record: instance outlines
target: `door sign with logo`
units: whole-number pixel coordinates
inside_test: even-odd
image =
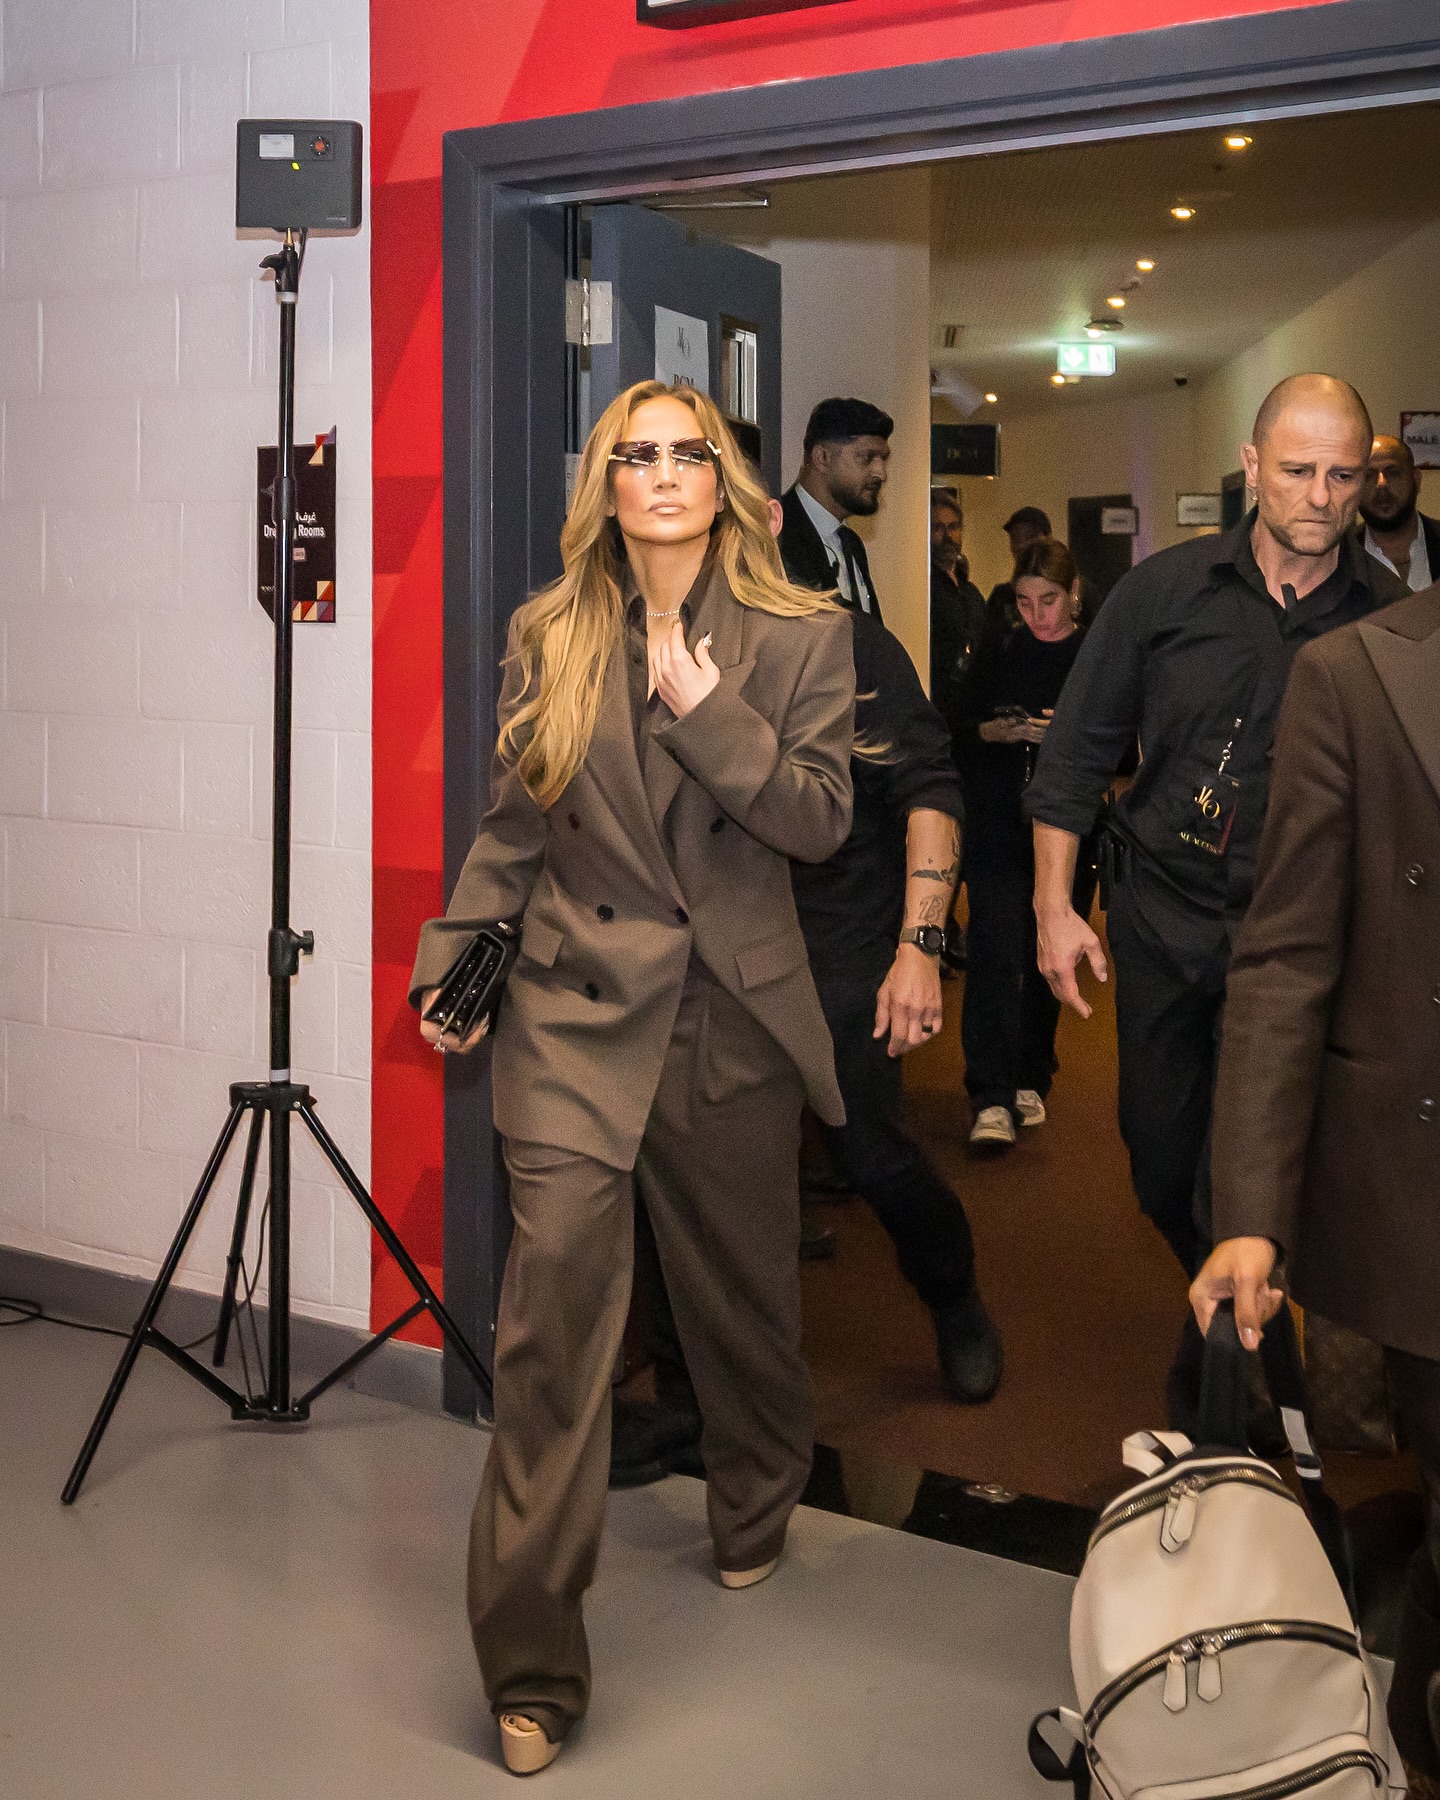
[[[292,618],[294,622],[334,623],[336,618],[335,567],[336,465],[337,435],[333,427],[329,433],[317,436],[313,445],[296,445],[293,451],[297,482],[297,505],[294,553],[295,574]],[[257,449],[258,497],[257,585],[259,602],[270,617],[274,617],[275,526],[273,522],[273,489],[276,476],[277,450],[272,446]]]

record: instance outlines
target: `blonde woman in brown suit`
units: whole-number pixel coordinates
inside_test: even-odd
[[[508,1768],[527,1773],[547,1765],[588,1704],[591,1672],[580,1604],[595,1567],[607,1488],[611,1374],[629,1303],[635,1191],[647,1208],[703,1414],[710,1528],[720,1582],[743,1589],[773,1571],[811,1462],[813,1396],[799,1341],[797,1148],[802,1100],[831,1122],[843,1120],[831,1052],[792,901],[787,859],[823,861],[844,841],[850,824],[854,678],[847,615],[782,574],[765,499],[714,403],[694,390],[642,383],[607,407],[587,443],[562,541],[563,577],[519,609],[511,625],[491,801],[444,918],[424,927],[410,995],[422,1004],[476,924],[495,917],[523,920],[521,948],[496,1025],[492,1090],[516,1220],[496,1328],[494,1434],[472,1523],[468,1601],[474,1641]]]

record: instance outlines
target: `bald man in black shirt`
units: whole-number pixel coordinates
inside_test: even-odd
[[[1117,584],[1081,649],[1040,753],[1026,805],[1035,831],[1039,966],[1059,999],[1089,1017],[1075,977],[1083,960],[1102,981],[1108,974],[1100,941],[1069,904],[1076,853],[1126,748],[1138,734],[1143,752],[1139,771],[1115,809],[1109,836],[1119,873],[1109,900],[1108,936],[1116,967],[1120,1123],[1140,1204],[1192,1276],[1209,1249],[1208,1133],[1220,1015],[1233,935],[1248,905],[1267,796],[1275,722],[1293,658],[1302,643],[1401,595],[1395,576],[1366,555],[1352,531],[1373,434],[1365,405],[1353,388],[1327,375],[1300,375],[1281,383],[1264,401],[1242,456],[1258,505],[1231,533],[1191,540],[1150,557]]]

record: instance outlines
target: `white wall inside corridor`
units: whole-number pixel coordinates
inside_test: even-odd
[[[1186,388],[1114,402],[1091,399],[1074,387],[1051,391],[1035,411],[1002,420],[1000,477],[961,481],[965,520],[964,541],[973,579],[984,593],[1011,574],[1011,558],[1002,523],[1020,506],[1037,505],[1047,514],[1057,537],[1066,538],[1069,498],[1130,492],[1139,511],[1140,531],[1133,548],[1136,560],[1193,533],[1174,527],[1175,492],[1190,485],[1192,470],[1192,392]]]
[[[255,445],[275,442],[276,303],[256,269],[266,243],[237,240],[233,225],[234,120],[241,115],[368,118],[368,11],[364,0],[65,0],[2,0],[0,372],[4,454],[0,509],[4,678],[0,773],[5,885],[0,937],[0,1013],[4,1022],[4,1115],[0,1127],[0,1242],[139,1274],[155,1268],[225,1112],[227,1083],[265,1074],[264,946],[268,914],[270,627],[255,600]],[[295,923],[316,929],[319,951],[295,985],[296,1075],[311,1082],[330,1127],[364,1174],[369,1165],[370,759],[370,371],[368,235],[311,243],[299,306],[299,438],[339,426],[339,625],[296,630]],[[357,1324],[368,1316],[369,1236],[306,1144],[297,1151],[295,1297],[303,1311]],[[181,1274],[185,1285],[216,1288],[230,1219],[216,1201]]]
[[[1378,432],[1399,434],[1401,411],[1440,410],[1440,281],[1440,224],[1439,220],[1422,229],[1318,299],[1214,375],[1196,395],[1193,465],[1198,472],[1238,466],[1237,447],[1248,435],[1258,405],[1270,388],[1287,374],[1318,369],[1350,381],[1363,394]],[[1440,485],[1440,475],[1429,476],[1432,502]]]
[[[851,521],[863,538],[886,622],[905,644],[923,677],[928,669],[928,585],[930,185],[928,169],[916,166],[862,175],[778,184],[770,190],[770,207],[762,213],[697,213],[686,220],[694,229],[737,242],[782,265],[783,468],[787,487],[799,470],[805,426],[813,406],[826,396],[857,396],[878,405],[895,419],[889,479],[876,517]]]

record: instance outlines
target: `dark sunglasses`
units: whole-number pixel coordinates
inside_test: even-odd
[[[703,467],[719,463],[720,449],[705,437],[696,437],[673,442],[668,448],[672,461],[677,465],[687,467]],[[662,446],[652,440],[618,441],[610,452],[609,460],[633,467],[657,467],[661,461]]]

